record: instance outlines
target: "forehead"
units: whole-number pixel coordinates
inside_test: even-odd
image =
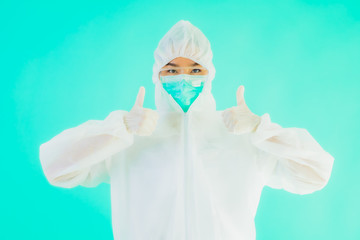
[[[177,57],[179,58],[176,58],[172,60],[164,66],[172,65],[170,66],[177,66],[181,67],[188,66],[196,66],[200,67],[201,65],[197,63],[190,59],[182,57]]]
[[[180,57],[178,57],[170,61],[172,63],[191,63],[189,64],[195,63],[194,61],[188,58]]]

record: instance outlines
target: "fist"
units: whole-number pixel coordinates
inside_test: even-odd
[[[135,103],[132,109],[128,113],[124,115],[124,122],[128,132],[133,133],[140,136],[148,136],[152,134],[156,127],[157,122],[159,117],[157,112],[151,109],[143,108],[143,104],[145,95],[145,87],[140,87]]]
[[[244,86],[241,85],[238,89],[236,94],[237,102],[237,106],[224,110],[222,114],[223,121],[228,130],[232,133],[237,134],[241,134],[249,132],[254,132],[260,122],[260,117],[251,112],[247,106],[244,99]]]

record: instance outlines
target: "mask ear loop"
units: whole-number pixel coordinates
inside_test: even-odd
[[[205,80],[203,88],[202,93],[207,93],[211,92],[212,83],[209,79],[209,74],[205,75],[207,76],[206,80]]]

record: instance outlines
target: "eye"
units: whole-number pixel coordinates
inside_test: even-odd
[[[192,72],[197,73],[201,72],[201,69],[193,69]]]
[[[176,70],[174,69],[171,69],[167,70],[167,73],[176,73]]]

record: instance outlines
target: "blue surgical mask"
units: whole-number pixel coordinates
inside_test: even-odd
[[[207,78],[207,75],[195,75],[181,74],[179,75],[161,76],[160,79],[164,88],[173,98],[180,106],[184,112],[187,112],[189,108],[198,96],[202,90],[205,82]]]

